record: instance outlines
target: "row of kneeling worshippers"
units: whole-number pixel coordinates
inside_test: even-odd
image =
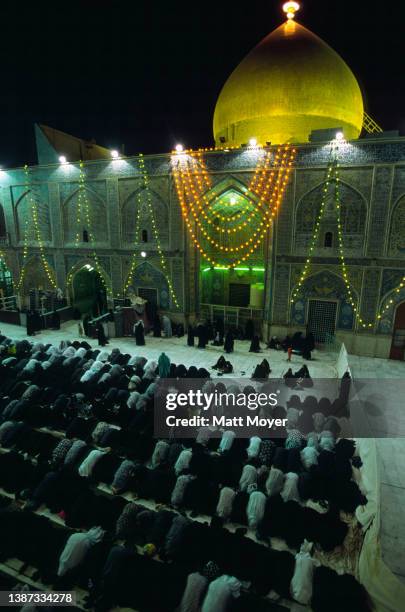
[[[239,440],[232,431],[224,431],[219,439],[206,429],[199,430],[195,439],[156,440],[153,436],[152,390],[159,368],[138,356],[130,367],[129,359],[118,352],[89,354],[87,347],[72,347],[76,354],[61,355],[65,350],[27,344],[18,347],[18,355],[11,363],[7,352],[0,360],[4,388],[0,405],[0,487],[17,498],[17,508],[4,501],[5,516],[18,516],[15,529],[5,518],[3,559],[16,556],[37,567],[42,579],[68,584],[95,585],[88,595],[97,608],[108,609],[111,601],[149,611],[175,609],[187,594],[187,575],[199,573],[208,581],[195,605],[207,611],[220,612],[230,603],[241,610],[260,610],[266,603],[262,596],[273,590],[280,596],[312,601],[313,610],[331,610],[325,589],[333,589],[333,600],[341,603],[340,592],[351,598],[355,610],[368,609],[361,588],[352,577],[338,576],[322,567],[312,567],[309,595],[299,595],[295,571],[298,561],[291,552],[277,553],[266,546],[274,536],[282,539],[299,554],[311,556],[305,540],[313,542],[313,550],[333,551],[344,542],[349,527],[342,512],[351,513],[366,501],[353,478],[359,464],[354,442],[339,438],[334,419],[304,436],[294,428],[286,433],[286,438],[255,437]],[[78,364],[76,351],[81,349],[106,366],[124,368],[103,380],[86,380],[72,393],[63,384],[63,369],[72,376]],[[63,542],[32,526],[38,518],[50,529],[53,522],[36,514],[44,505],[65,524]],[[32,358],[42,365],[44,356],[54,353],[60,361],[54,376],[44,381],[38,367],[24,369]],[[219,567],[212,580],[203,573],[210,560]],[[165,506],[156,511],[142,506],[142,499]],[[160,592],[151,594],[144,584],[161,583]],[[27,390],[36,387],[17,407],[22,386]],[[242,583],[238,590],[229,587],[226,576]],[[237,535],[228,531],[228,520],[240,526]],[[41,547],[36,539],[24,536],[35,532],[47,544]],[[151,531],[160,525],[164,535],[154,536]],[[134,503],[123,497],[133,494],[140,499]],[[122,555],[128,560],[123,570],[118,559]],[[201,514],[210,524],[201,524]],[[255,535],[261,542],[253,542],[250,536]]]
[[[46,517],[20,508],[16,503],[0,495],[0,536],[2,543],[0,558],[4,564],[9,557],[17,558],[36,569],[33,578],[60,590],[74,589],[76,585],[88,590],[87,606],[99,610],[108,610],[117,605],[147,612],[199,612],[224,612],[228,610],[271,610],[269,601],[282,597],[292,599],[305,605],[310,603],[314,612],[340,611],[344,603],[347,609],[361,612],[370,610],[366,593],[352,575],[339,575],[315,561],[311,554],[312,545],[305,541],[297,553],[273,550],[247,537],[243,529],[230,532],[215,518],[209,523],[199,522],[168,509],[150,510],[137,503],[96,495],[91,507],[94,513],[91,521],[90,512],[74,515],[65,528]],[[100,504],[104,509],[95,510]]]

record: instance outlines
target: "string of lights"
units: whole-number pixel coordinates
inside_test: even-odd
[[[263,185],[265,171],[256,169],[255,175],[250,184],[257,184],[255,191],[260,195],[256,210],[260,209],[261,219],[256,229],[245,243],[233,247],[222,245],[212,238],[205,229],[199,224],[198,215],[194,205],[201,211],[203,206],[196,196],[197,190],[191,180],[191,174],[189,169],[184,174],[177,170],[179,163],[174,164],[173,172],[177,191],[184,220],[193,241],[203,257],[214,265],[218,264],[206,251],[196,236],[189,218],[189,208],[203,235],[211,244],[222,252],[231,253],[242,251],[247,248],[248,252],[236,261],[223,266],[227,269],[237,266],[253,253],[262,241],[280,205],[289,177],[296,151],[292,148],[289,159],[287,159],[289,148],[287,144],[283,155],[277,154],[281,159],[277,174],[278,178],[274,186],[272,194],[267,204],[267,195],[270,188],[270,179]],[[201,180],[197,191],[202,191],[203,187]],[[209,207],[210,203],[204,195],[206,205]],[[269,156],[267,158],[264,168],[269,164]],[[276,173],[273,169],[272,180]],[[231,234],[232,230],[228,230],[226,234]],[[254,239],[259,234],[258,239],[254,243]],[[191,203],[187,206],[187,199]],[[245,229],[247,223],[242,226]]]
[[[369,329],[373,328],[378,321],[381,320],[386,311],[393,305],[394,301],[391,297],[377,315],[374,323],[364,321],[360,314],[358,304],[355,302],[348,277],[347,267],[344,255],[344,248],[342,227],[341,220],[341,207],[340,186],[339,188],[340,179],[337,174],[335,184],[335,201],[337,216],[339,251],[342,273],[347,292],[348,300],[354,311],[356,320],[361,327]],[[405,285],[405,274],[401,281],[394,290],[398,294]]]
[[[346,287],[347,298],[353,310],[356,319],[363,328],[369,328],[373,327],[374,323],[365,323],[360,315],[358,305],[354,299],[348,276],[347,268],[345,260],[344,251],[343,234],[342,230],[341,217],[340,192],[339,185],[340,178],[338,174],[338,166],[336,166],[335,177],[334,175],[335,191],[335,206],[337,222],[338,234],[339,256],[343,279]]]
[[[24,232],[23,255],[23,259],[20,273],[18,282],[17,282],[16,286],[17,292],[21,288],[24,281],[26,269],[27,260],[28,256],[28,218],[26,218],[24,225]]]
[[[183,189],[186,179],[190,184],[191,193],[188,204],[182,212],[183,216],[188,215],[190,209],[201,231],[208,241],[213,240],[208,232],[203,226],[200,216],[215,230],[223,234],[235,233],[244,230],[253,218],[257,217],[258,210],[262,205],[262,197],[258,203],[247,195],[248,203],[245,209],[237,218],[242,218],[244,212],[252,208],[251,212],[240,226],[229,228],[225,228],[215,224],[215,220],[227,223],[237,219],[231,215],[221,215],[216,209],[217,198],[210,202],[205,194],[204,181],[209,189],[211,185],[207,178],[208,174],[202,158],[201,152],[197,153],[198,164],[201,168],[200,172],[194,167],[190,173],[190,159],[195,162],[195,156],[193,151],[190,156],[176,156],[172,159],[174,163],[174,174],[179,173],[181,181],[177,181],[175,185],[181,185]],[[274,168],[268,178],[269,166],[271,159],[271,152],[267,150],[265,157],[261,156],[256,168],[252,179],[249,184],[247,193],[255,193],[265,197],[271,188],[272,182],[276,173]],[[281,156],[284,160],[287,156],[288,144],[283,156],[280,155],[282,147],[278,149],[274,159],[275,167]],[[197,185],[192,184],[191,178],[197,179]],[[261,173],[259,181],[260,189],[255,187]],[[266,184],[262,185],[266,176]],[[214,246],[219,247],[215,240]],[[182,165],[187,166],[184,171]],[[210,217],[214,217],[214,222]]]
[[[250,243],[250,250],[248,254],[242,256],[235,262],[229,264],[221,265],[212,257],[205,250],[200,244],[188,218],[186,218],[185,221],[189,232],[191,236],[192,240],[202,256],[213,266],[223,267],[225,269],[229,269],[233,268],[241,263],[246,261],[249,256],[254,253],[266,234],[268,226],[270,228],[270,222],[266,224],[264,229],[255,243],[254,243],[252,238],[249,239],[248,243]],[[184,206],[184,202],[180,198],[180,204]],[[182,193],[179,197],[182,198]],[[261,224],[263,227],[263,222]]]
[[[132,280],[133,274],[135,270],[137,259],[137,252],[135,249],[132,254],[130,268],[124,286],[124,294],[125,296],[131,284]],[[137,198],[138,205],[137,208],[137,212],[135,228],[135,235],[134,246],[135,248],[139,246],[139,234],[140,222],[141,202],[141,198],[140,191],[138,191]]]
[[[84,165],[83,161],[80,161],[79,193],[82,192],[83,196],[83,202],[82,206],[84,211],[84,216],[86,224],[88,228],[88,236],[92,244],[94,244],[95,240],[92,228],[92,223],[90,215],[90,209],[89,200],[87,195],[87,191],[85,187],[85,175],[83,169]],[[112,291],[105,281],[104,272],[99,260],[96,250],[94,249],[92,253],[92,256],[94,260],[96,270],[100,278],[102,284],[108,296],[112,297]]]
[[[382,308],[377,316],[377,321],[381,320],[386,312],[393,306],[394,302],[394,301],[391,297]],[[400,282],[394,290],[395,293],[399,294],[401,290],[405,285],[405,275],[404,275],[401,280]]]
[[[145,188],[146,198],[154,235],[161,264],[169,289],[171,296],[176,307],[179,308],[179,303],[176,296],[171,279],[168,273],[167,267],[160,241],[159,234],[156,223],[153,209],[152,198],[149,187],[149,180],[146,169],[143,154],[140,154],[139,159],[139,167],[142,175],[144,188]]]
[[[82,226],[83,228],[82,210],[83,206],[82,205],[84,185],[85,178],[84,176],[84,172],[82,172],[82,166],[80,166],[79,183],[79,188],[77,202],[77,229],[75,243],[76,248],[78,248],[82,239]]]
[[[330,161],[327,170],[325,185],[323,189],[321,202],[315,223],[315,228],[311,239],[306,261],[302,272],[297,284],[292,293],[292,296],[290,302],[293,303],[300,291],[303,283],[307,277],[310,269],[313,251],[316,247],[318,241],[321,221],[323,216],[330,183],[332,181],[334,170],[334,161]]]
[[[249,222],[258,212],[263,216],[263,210],[259,210],[265,202],[266,197],[272,185],[276,170],[277,162],[281,157],[281,162],[278,166],[277,170],[283,169],[286,165],[287,152],[289,147],[287,145],[284,150],[284,155],[280,154],[282,149],[280,146],[274,158],[274,167],[269,177],[268,175],[271,158],[270,153],[268,152],[262,165],[258,164],[253,177],[248,186],[248,193],[254,192],[260,196],[257,205],[254,199],[252,204],[253,210],[249,218],[246,219],[243,224],[238,227],[231,230],[213,226],[224,233],[230,233],[235,230],[244,230],[247,226]],[[203,199],[209,211],[216,216],[218,216],[213,205],[206,199],[201,183],[198,190],[202,193]],[[271,204],[276,196],[279,188],[281,175],[278,171],[278,181],[269,202]],[[204,213],[204,209],[201,203],[196,203],[200,212]],[[227,221],[230,217],[220,216],[220,221]],[[292,165],[293,156],[292,154],[288,166]],[[264,214],[269,213],[264,207]],[[258,186],[255,188],[256,182],[258,182]],[[265,179],[265,185],[262,184]]]
[[[217,231],[224,233],[239,232],[244,230],[247,226],[260,212],[257,208],[255,199],[246,196],[248,203],[242,212],[238,216],[228,215],[221,215],[217,209],[217,203],[222,204],[221,197],[216,197],[210,202],[206,196],[203,182],[200,177],[198,171],[188,172],[186,173],[188,180],[193,178],[197,180],[197,188],[194,183],[192,189],[193,201],[188,204],[194,215],[194,203],[198,209],[198,213],[196,219],[201,230],[203,224],[200,220],[200,213],[203,219]],[[263,171],[263,175],[268,174],[268,169],[271,159],[271,154],[267,151],[263,162],[260,160],[256,166],[254,176],[247,189],[247,194],[255,192],[259,194],[260,192],[254,189],[254,187],[259,171]],[[233,222],[243,217],[244,221],[238,227],[225,228],[214,223],[219,221],[223,223]],[[267,181],[266,190],[270,189],[272,180],[276,173],[273,171]],[[277,153],[274,160],[274,164],[278,162],[279,156]],[[207,189],[211,189],[211,183],[206,181]],[[199,165],[203,164],[203,160],[199,160]],[[203,176],[208,175],[205,169]],[[244,213],[248,213],[248,217],[244,217]],[[194,162],[193,156],[190,156]],[[202,198],[202,203],[199,198]]]
[[[198,215],[194,208],[192,201],[192,191],[193,187],[190,178],[189,174],[186,174],[189,180],[185,183],[182,184],[182,188],[185,192],[190,201],[189,209],[201,232],[205,238],[211,245],[220,250],[224,250],[232,252],[242,250],[243,244],[233,247],[232,246],[226,247],[210,236],[203,226],[199,222]],[[228,229],[226,234],[231,234],[233,230]],[[183,217],[187,219],[189,218],[189,214],[183,215]],[[255,228],[256,231],[253,232],[253,236],[257,235],[257,228]],[[236,228],[234,228],[234,232],[236,233]],[[260,221],[258,219],[258,224]]]
[[[322,197],[320,208],[316,219],[315,228],[311,241],[308,254],[305,265],[298,282],[292,294],[291,303],[294,303],[308,274],[312,260],[312,255],[318,241],[320,226],[321,221],[324,213],[325,203],[328,193],[328,187],[332,182],[334,185],[334,201],[336,214],[339,257],[343,280],[346,288],[347,299],[353,310],[354,316],[358,325],[365,329],[372,329],[375,325],[377,321],[381,320],[384,314],[394,303],[393,298],[389,299],[377,315],[375,322],[366,322],[360,314],[358,302],[355,299],[349,278],[348,270],[345,257],[344,248],[343,230],[341,218],[341,204],[340,183],[339,166],[337,159],[338,146],[332,148],[332,155],[335,151],[336,156],[328,165],[327,175]],[[405,285],[405,274],[396,288],[395,286],[394,292],[398,294]]]
[[[45,273],[51,286],[55,289],[58,287],[54,277],[45,255],[44,241],[42,239],[38,215],[38,206],[36,200],[33,196],[33,190],[30,184],[30,178],[28,165],[24,165],[24,171],[28,193],[29,208],[31,213],[31,217],[33,224],[35,236],[39,249],[39,256]],[[18,291],[21,287],[25,277],[28,253],[28,220],[26,220],[25,225],[24,239],[23,256],[23,263],[19,280],[17,284]]]
[[[253,176],[249,183],[247,191],[251,193],[255,192],[256,183],[260,174],[263,179],[267,172],[267,168],[272,156],[272,151],[266,151],[255,146],[255,152],[258,158]],[[207,190],[211,189],[212,185],[210,178],[203,159],[203,149],[199,149],[197,152],[191,151],[189,157],[194,161],[198,162],[194,171],[194,176],[198,176],[200,172],[204,183],[205,181],[206,189],[199,183],[201,195]],[[274,157],[274,166],[276,166],[282,150],[282,146],[279,146]],[[217,201],[220,201],[220,197],[216,196],[210,203],[210,208],[214,207]],[[227,221],[227,217],[222,217],[221,221]],[[274,177],[274,170],[271,176]]]

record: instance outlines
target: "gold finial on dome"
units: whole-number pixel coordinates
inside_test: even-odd
[[[282,9],[283,7],[283,10],[286,14],[289,21],[293,20],[295,17],[295,13],[300,9],[300,5],[298,2],[294,1],[289,1],[285,3],[284,3]]]

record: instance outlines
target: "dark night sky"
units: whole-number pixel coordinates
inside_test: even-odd
[[[212,145],[212,118],[215,101],[226,78],[251,48],[283,20],[279,0],[209,0],[192,2],[160,0],[84,0],[66,2],[10,2],[2,4],[1,66],[0,165],[8,167],[35,162],[33,123],[41,122],[80,137],[96,139],[98,143],[108,147],[119,147],[124,142],[127,154],[169,151],[178,140],[192,147]],[[405,3],[378,3],[378,10],[371,2],[304,0],[298,20],[330,44],[347,62],[357,77],[366,95],[366,110],[386,129],[399,129],[405,135],[405,45],[404,41]]]

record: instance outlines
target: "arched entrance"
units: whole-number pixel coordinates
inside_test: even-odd
[[[341,277],[325,269],[307,277],[296,296],[294,292],[296,287],[293,287],[291,309],[291,324],[295,326],[305,326],[314,336],[317,342],[323,343],[330,342],[337,330],[352,331],[354,326],[355,319],[353,307],[347,300],[347,291],[344,281]],[[356,292],[352,290],[355,302],[357,301]]]
[[[402,302],[396,309],[394,325],[390,355],[390,359],[399,360],[404,360],[405,350],[405,302]]]
[[[69,289],[72,307],[77,310],[83,315],[89,314],[92,317],[98,316],[107,311],[107,299],[106,290],[100,274],[91,263],[86,263],[80,267],[73,273]]]

